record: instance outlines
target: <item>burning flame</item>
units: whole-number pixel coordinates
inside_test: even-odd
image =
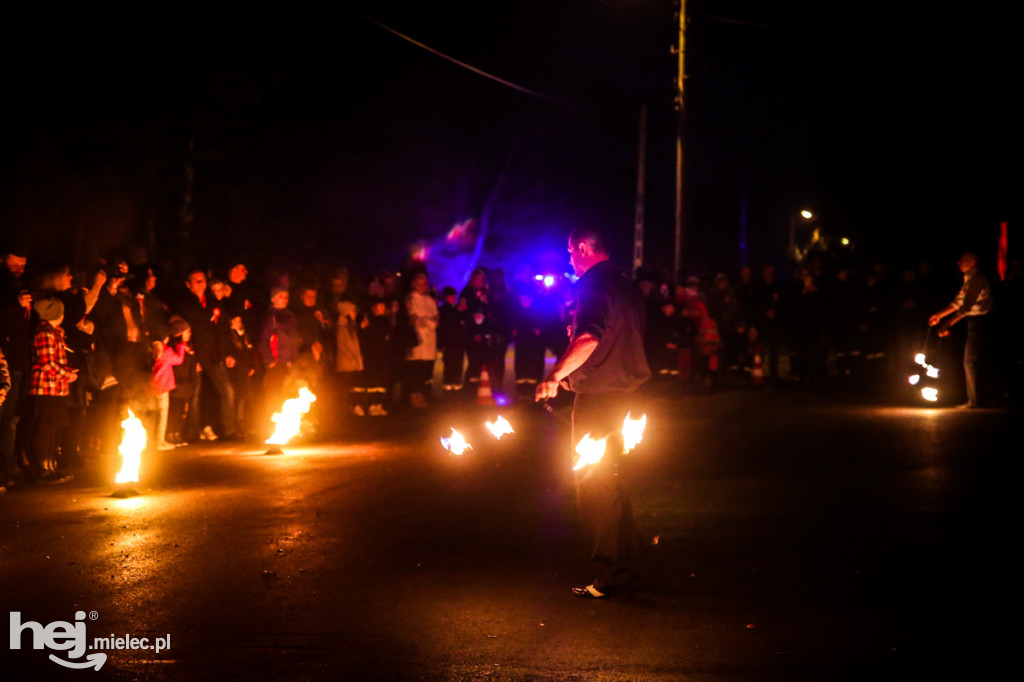
[[[122,467],[116,476],[115,483],[120,484],[138,482],[142,450],[146,447],[147,435],[142,423],[129,408],[127,418],[120,423],[125,432],[119,448],[122,457]]]
[[[646,424],[647,418],[645,413],[640,419],[631,419],[628,412],[623,424],[622,431],[624,450],[626,454],[636,447],[642,440]]]
[[[443,447],[452,454],[457,455],[462,455],[468,449],[472,449],[472,446],[468,444],[464,438],[459,432],[452,428],[452,433],[450,438],[440,438]]]
[[[930,387],[926,387],[921,389],[921,393],[923,398],[927,400],[932,402],[937,401],[938,397],[938,393],[937,389]]]
[[[273,415],[272,420],[276,425],[274,433],[265,443],[271,445],[283,445],[300,432],[301,416],[309,412],[311,404],[316,401],[316,396],[306,387],[302,387],[299,392],[299,397],[286,400],[281,411]]]
[[[486,427],[496,439],[500,440],[503,435],[514,433],[514,431],[509,422],[503,416],[498,416],[495,422],[485,422]]]
[[[598,463],[602,458],[605,452],[607,443],[607,438],[597,440],[591,439],[589,432],[580,441],[575,450],[578,456],[572,470],[576,471],[586,466]]]

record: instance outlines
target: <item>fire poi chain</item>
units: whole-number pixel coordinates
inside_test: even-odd
[[[575,450],[578,456],[572,469],[576,471],[601,461],[607,449],[607,437],[595,441],[588,432],[577,445]],[[646,413],[638,419],[631,419],[631,413],[627,413],[621,431],[624,449],[623,454],[627,454],[642,442],[647,420]]]
[[[919,372],[908,376],[908,382],[913,386],[921,385],[921,395],[924,399],[933,402],[938,401],[938,390],[936,386],[932,385],[940,376],[940,370],[936,367],[928,364],[927,359],[924,353],[917,353],[914,359],[915,363],[922,368],[924,376]],[[924,385],[922,385],[922,379],[924,379]]]
[[[573,467],[574,471],[599,462],[603,457],[607,448],[607,437],[595,440],[588,432],[575,447],[577,456]],[[623,440],[624,454],[628,453],[637,447],[642,441],[647,421],[646,414],[634,420],[629,412],[624,420],[621,432]],[[439,438],[442,445],[451,455],[463,455],[465,451],[473,448],[460,432],[453,428],[450,436]],[[505,417],[499,415],[494,422],[486,421],[484,426],[498,441],[505,435],[514,433],[514,429]]]

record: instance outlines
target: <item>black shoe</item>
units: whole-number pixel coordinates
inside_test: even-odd
[[[586,599],[607,599],[608,595],[599,591],[592,585],[586,586],[576,586],[571,588],[571,592],[574,596]]]

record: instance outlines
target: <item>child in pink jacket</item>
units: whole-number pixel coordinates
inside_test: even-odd
[[[171,328],[169,337],[153,342],[154,363],[151,379],[151,387],[157,396],[159,409],[158,429],[156,443],[159,450],[173,449],[176,445],[166,442],[166,433],[169,409],[169,394],[176,386],[173,370],[174,366],[181,365],[187,352],[186,345],[189,339],[191,330],[186,321],[180,317],[174,315],[170,321]],[[169,343],[169,339],[179,336],[183,339],[181,343],[175,344]]]

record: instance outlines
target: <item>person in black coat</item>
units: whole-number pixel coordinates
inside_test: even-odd
[[[466,317],[467,305],[465,301],[459,301],[455,287],[447,286],[442,289],[442,300],[439,306],[438,347],[442,353],[443,375],[443,398],[448,399],[456,395],[463,385],[463,369],[465,361],[467,340],[466,331]]]
[[[606,451],[599,461],[586,465],[578,460],[576,468],[577,499],[584,536],[589,546],[594,579],[589,584],[572,587],[572,595],[595,600],[615,594],[635,580],[636,563],[642,553],[643,543],[634,519],[625,474],[624,444],[621,432],[626,415],[632,412],[636,418],[638,410],[636,391],[651,375],[644,351],[644,304],[641,295],[626,276],[610,262],[606,237],[596,229],[578,228],[569,238],[570,259],[577,276],[577,299],[568,348],[537,388],[537,401],[555,398],[562,381],[576,394],[573,416],[573,444],[579,444],[588,433],[594,439],[608,438]]]

